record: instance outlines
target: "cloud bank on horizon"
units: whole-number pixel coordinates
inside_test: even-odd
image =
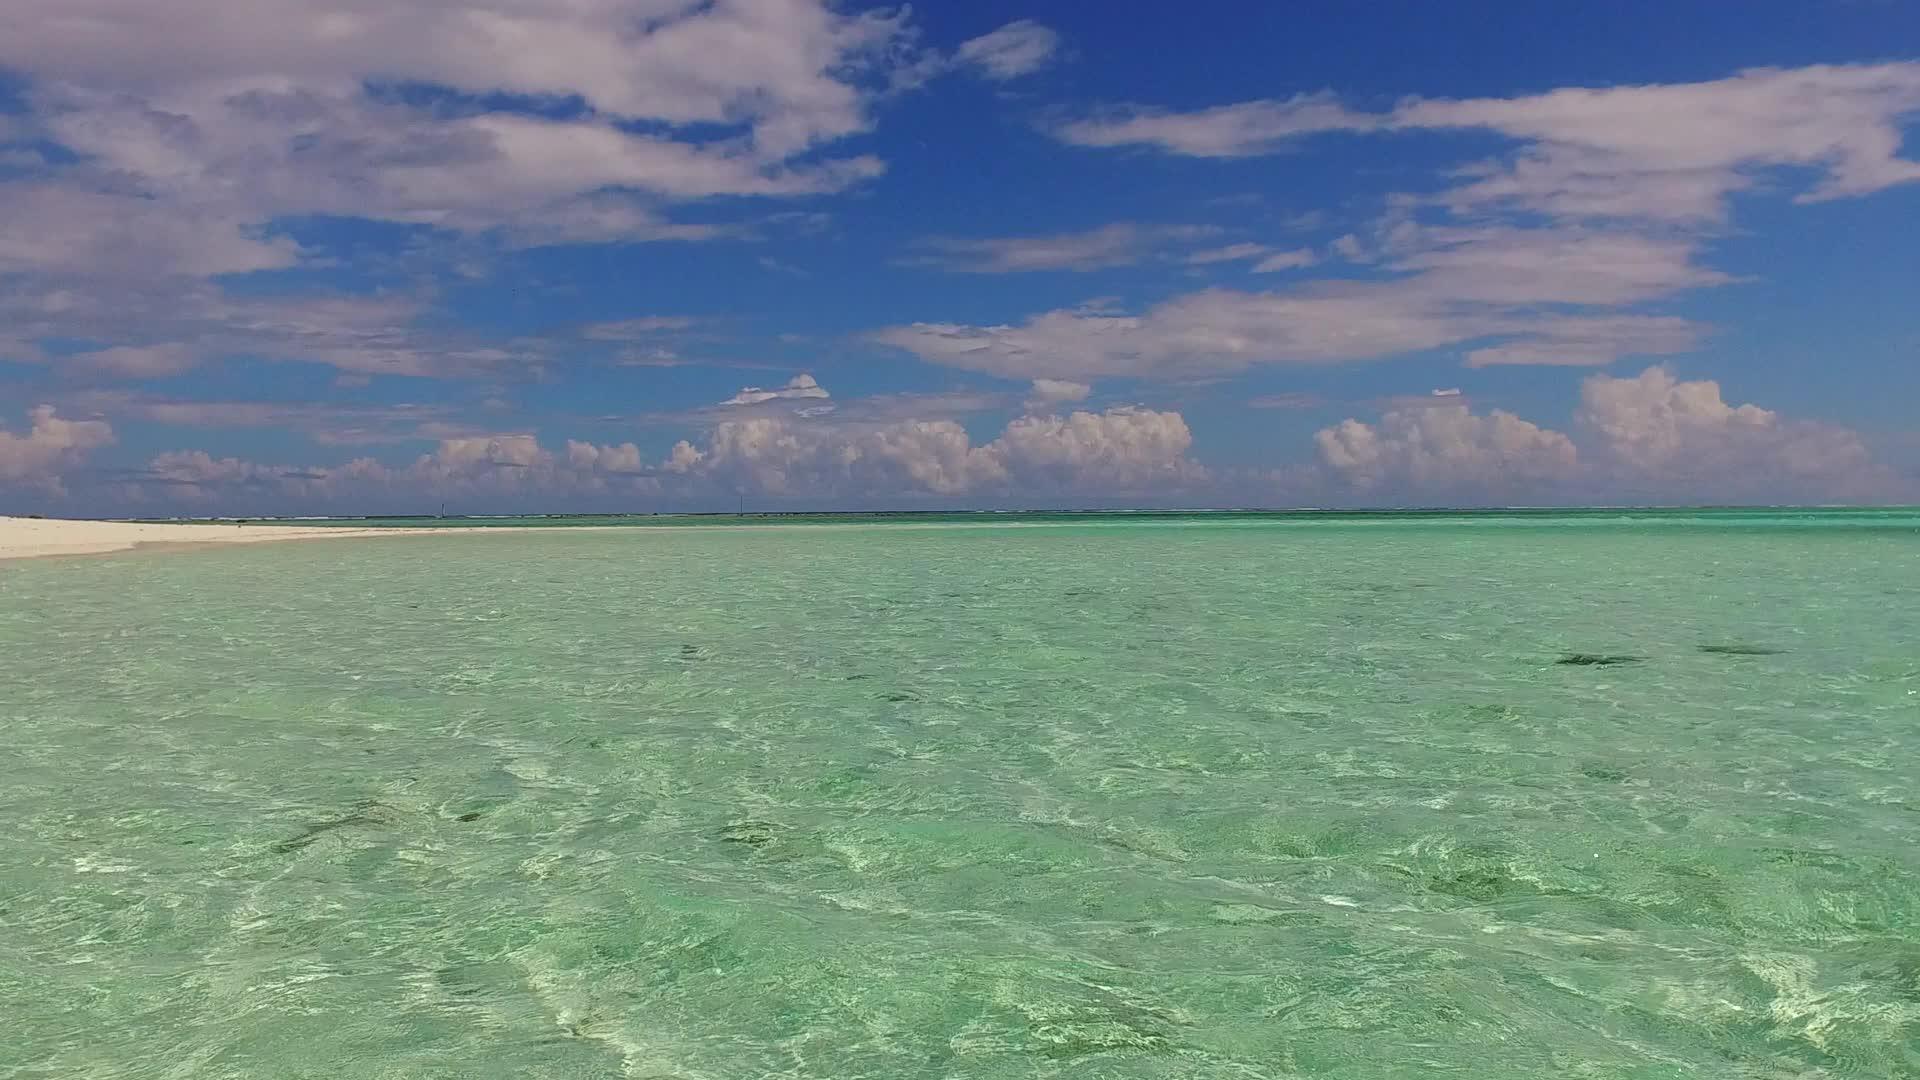
[[[79,512],[391,512],[454,499],[465,510],[702,508],[750,495],[784,506],[1602,502],[1895,501],[1920,498],[1919,344],[1909,223],[1920,211],[1918,19],[1866,4],[1832,14],[1825,37],[1790,36],[1787,0],[1756,4],[1715,64],[1645,48],[1647,12],[1591,13],[1583,70],[1565,76],[1469,27],[1408,17],[1368,42],[1333,14],[1280,29],[1142,7],[1126,31],[1040,9],[999,18],[820,0],[412,0],[403,3],[74,0],[54,10],[0,12],[0,505]],[[1480,64],[1370,64],[1372,47],[1443,44]]]

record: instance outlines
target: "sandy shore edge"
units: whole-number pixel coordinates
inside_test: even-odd
[[[361,528],[346,526],[309,526],[258,524],[185,524],[7,517],[0,515],[0,560],[111,553],[129,550],[142,545],[188,546],[318,539],[338,539],[481,532],[489,533],[521,531],[512,527],[456,527]]]

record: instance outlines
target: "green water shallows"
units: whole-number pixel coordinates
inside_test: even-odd
[[[274,545],[0,564],[0,1075],[12,1077],[970,1078],[975,1077],[1856,1077],[1920,1074],[1920,513],[1740,513],[1303,518],[1205,518],[1043,523],[583,531]]]

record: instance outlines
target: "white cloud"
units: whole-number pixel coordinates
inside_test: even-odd
[[[873,340],[911,351],[923,360],[1012,378],[1169,377],[1237,371],[1257,363],[1310,362],[1368,358],[1432,347],[1497,331],[1499,323],[1484,317],[1465,321],[1419,298],[1366,285],[1348,285],[1290,294],[1210,289],[1177,297],[1137,314],[1061,309],[1035,316],[1018,325],[978,326],[920,323],[878,331]]]
[[[200,364],[200,357],[194,349],[181,343],[163,343],[143,346],[117,346],[63,357],[59,362],[62,372],[72,374],[102,374],[135,378],[167,377],[185,373]]]
[[[1257,101],[1184,112],[1132,107],[1055,127],[1054,135],[1070,144],[1091,147],[1149,146],[1173,153],[1204,157],[1243,157],[1272,152],[1287,141],[1305,135],[1335,131],[1359,131],[1381,126],[1382,119],[1349,110],[1328,93],[1300,95],[1286,100]]]
[[[1010,273],[1054,270],[1091,271],[1135,264],[1159,249],[1214,236],[1219,230],[1202,226],[1152,226],[1121,222],[1084,231],[1030,236],[967,238],[938,237],[922,242],[930,253],[905,260],[908,265],[926,265],[954,271],[974,273]]]
[[[886,401],[825,420],[794,414],[716,414],[704,439],[677,442],[663,459],[649,462],[636,444],[570,440],[552,450],[531,434],[450,432],[433,451],[399,466],[364,457],[331,467],[270,466],[191,450],[161,455],[131,485],[152,500],[197,499],[236,507],[414,505],[432,499],[462,499],[470,506],[585,496],[684,498],[746,493],[819,500],[903,497],[1211,497],[1254,483],[1247,469],[1210,471],[1191,458],[1192,432],[1178,412],[1133,407],[1024,415],[982,444],[955,420],[910,411],[913,401]],[[1664,501],[1869,501],[1899,496],[1899,480],[1873,461],[1858,436],[1844,428],[1789,418],[1758,406],[1728,404],[1712,381],[1683,381],[1656,367],[1630,379],[1596,375],[1584,382],[1575,426],[1563,433],[1503,411],[1475,413],[1464,395],[1441,389],[1388,400],[1378,421],[1347,419],[1315,434],[1318,467],[1281,467],[1290,499],[1360,497],[1382,503]],[[0,478],[52,487],[87,454],[113,440],[102,421],[64,421],[42,405],[27,436],[0,433]],[[1249,403],[1258,407],[1307,409],[1323,402],[1295,393]],[[1049,387],[1041,395],[1063,400],[1078,396],[1078,387]],[[226,421],[263,422],[266,412]],[[451,428],[428,420],[414,429]]]
[[[217,458],[202,451],[175,451],[156,456],[128,488],[133,496],[168,500],[221,501],[236,505],[292,499],[307,504],[378,503],[426,497],[496,498],[501,497],[545,498],[612,492],[644,495],[658,492],[657,480],[643,474],[639,450],[630,443],[611,447],[569,440],[564,455],[545,449],[532,434],[501,434],[449,438],[407,466],[393,467],[371,458],[359,458],[339,466],[302,467],[261,464],[231,457]]]
[[[272,401],[194,400],[129,393],[118,390],[95,390],[73,395],[67,401],[115,420],[130,418],[148,422],[200,429],[253,428],[269,427],[300,433],[316,441],[330,444],[398,442],[443,438],[456,408],[451,403],[376,405],[356,405],[330,400],[303,402]]]
[[[1443,496],[1478,498],[1521,494],[1561,502],[1598,498],[1667,501],[1795,500],[1850,501],[1885,497],[1897,489],[1890,473],[1875,463],[1857,434],[1842,427],[1789,418],[1752,404],[1729,405],[1716,382],[1680,380],[1657,366],[1628,379],[1595,374],[1584,381],[1575,424],[1581,450],[1573,438],[1501,411],[1479,416],[1448,394],[1421,408],[1395,408],[1373,425],[1352,418],[1316,433],[1316,441],[1324,467],[1351,487],[1397,500],[1421,501]]]
[[[1791,419],[1753,404],[1728,405],[1716,381],[1680,380],[1657,366],[1629,379],[1593,375],[1584,383],[1577,421],[1594,434],[1611,464],[1631,477],[1670,490],[1727,492],[1766,491],[1837,499],[1851,497],[1882,479],[1863,443],[1853,431],[1831,425]]]
[[[986,34],[963,42],[955,54],[958,62],[976,67],[987,78],[1003,81],[1029,74],[1046,66],[1058,47],[1058,35],[1050,29],[1031,20],[1021,19]]]
[[[1254,365],[1364,360],[1494,338],[1507,339],[1507,353],[1489,345],[1475,352],[1476,363],[1519,362],[1528,355],[1597,364],[1621,355],[1669,353],[1692,345],[1698,329],[1675,317],[1564,313],[1567,305],[1593,306],[1711,283],[1718,275],[1677,266],[1648,266],[1639,247],[1624,245],[1624,252],[1564,240],[1554,242],[1585,260],[1565,267],[1540,265],[1533,274],[1514,274],[1501,264],[1411,256],[1391,266],[1413,271],[1410,276],[1382,281],[1314,282],[1284,291],[1252,292],[1215,288],[1182,295],[1133,314],[1106,309],[1056,309],[1014,325],[919,323],[882,329],[870,337],[936,363],[1013,378],[1177,377],[1238,371]]]
[[[1414,102],[1395,111],[1397,126],[1420,128],[1487,128],[1531,145],[1512,166],[1496,166],[1449,198],[1457,204],[1504,202],[1559,215],[1627,216],[1678,219],[1723,217],[1725,195],[1750,187],[1756,167],[1799,166],[1818,170],[1822,177],[1802,201],[1863,194],[1920,178],[1920,164],[1900,158],[1900,118],[1920,107],[1920,63],[1749,70],[1728,78],[1704,83],[1559,90],[1528,98]]]
[[[1393,487],[1418,493],[1521,489],[1572,474],[1578,459],[1574,444],[1565,434],[1545,429],[1502,410],[1480,417],[1459,404],[1390,411],[1374,426],[1352,419],[1319,431],[1314,438],[1326,467],[1361,491]]]
[[[1026,404],[1030,411],[1042,410],[1063,403],[1083,401],[1091,394],[1091,385],[1080,382],[1043,378],[1032,381]]]
[[[323,363],[348,372],[426,377],[538,371],[550,343],[539,341],[482,341],[451,328],[424,329],[416,322],[428,307],[426,295],[234,295],[208,283],[186,280],[124,281],[23,277],[10,282],[0,275],[0,323],[24,340],[73,339],[85,341],[160,342],[166,349],[150,356],[112,352],[89,370],[97,375],[138,375],[164,361],[185,364],[191,355],[204,361],[232,357]],[[56,364],[57,358],[28,355],[20,358]]]
[[[1000,491],[1109,494],[1176,488],[1205,476],[1199,466],[1186,457],[1192,436],[1178,413],[1126,408],[1097,413],[1075,412],[1070,415],[1016,418],[994,441],[976,447],[960,424],[944,420],[912,420],[873,425],[829,425],[765,418],[719,424],[699,464],[709,477],[723,486],[769,494],[792,494],[913,492],[952,495]]]
[[[1679,221],[1723,219],[1728,195],[1753,187],[1758,169],[1792,166],[1816,170],[1819,181],[1799,198],[1808,201],[1857,195],[1920,179],[1920,162],[1900,157],[1902,119],[1920,107],[1920,62],[1821,66],[1754,69],[1722,79],[1697,83],[1562,89],[1523,97],[1458,100],[1410,100],[1384,114],[1355,113],[1327,94],[1241,103],[1186,112],[1131,108],[1060,126],[1058,138],[1083,146],[1143,146],[1191,156],[1226,157],[1271,153],[1298,137],[1334,131],[1358,133],[1479,128],[1520,141],[1517,158],[1478,165],[1440,200],[1457,208],[1503,205],[1564,218],[1625,218]]]
[[[215,206],[231,221],[259,223],[290,214],[331,214],[470,230],[500,229],[510,241],[531,245],[600,240],[702,239],[714,229],[668,223],[646,201],[702,198],[715,195],[782,196],[835,191],[879,174],[879,161],[860,155],[793,166],[749,140],[693,143],[623,130],[604,118],[546,119],[515,113],[455,115],[374,100],[361,93],[219,87],[200,98],[156,102],[76,89],[42,94],[44,123],[51,138],[87,159],[88,165],[50,174],[71,186],[92,185],[92,198],[125,204],[117,213]]]
[[[179,0],[160,8],[135,0],[69,0],[57,14],[16,8],[0,13],[0,61],[40,79],[110,88],[160,101],[191,89],[234,92],[270,87],[336,88],[407,79],[478,94],[499,91],[553,100],[576,96],[597,111],[633,120],[745,126],[761,149],[780,156],[866,128],[865,100],[848,70],[883,65],[906,31],[900,18],[885,11],[846,16],[809,0],[600,0],[539,4],[505,0],[421,0],[401,5],[345,0]]]
[[[662,334],[688,330],[696,326],[697,320],[687,316],[647,316],[623,320],[591,324],[581,329],[581,336],[590,340],[629,341],[651,338]]]
[[[930,324],[890,328],[879,337],[933,361],[1009,375],[1180,374],[1236,370],[1253,363],[1355,360],[1446,346],[1464,346],[1470,367],[1510,364],[1603,365],[1624,355],[1667,356],[1694,348],[1708,328],[1678,317],[1630,310],[1637,305],[1734,280],[1699,264],[1700,225],[1725,218],[1727,197],[1757,185],[1767,169],[1809,169],[1816,180],[1800,201],[1862,194],[1920,178],[1920,163],[1900,157],[1903,122],[1920,107],[1920,63],[1754,70],[1706,83],[1563,90],[1506,99],[1408,101],[1383,114],[1357,113],[1325,94],[1180,112],[1122,109],[1057,129],[1061,139],[1084,146],[1147,146],[1191,156],[1228,157],[1272,152],[1302,136],[1333,131],[1490,130],[1519,142],[1512,159],[1472,164],[1437,196],[1398,196],[1373,245],[1349,234],[1332,244],[1334,254],[1403,277],[1258,293],[1211,290],[1169,300],[1136,316],[1049,312],[1013,326]],[[1418,225],[1411,212],[1434,203],[1471,224]],[[1306,264],[1311,252],[1256,264],[1255,271]],[[1505,225],[1488,212],[1531,215]]]
[[[774,401],[825,399],[831,397],[826,389],[820,386],[813,376],[803,373],[792,377],[783,387],[775,389],[763,389],[759,387],[745,387],[729,399],[720,403],[724,406],[754,405]]]
[[[1247,242],[1243,242],[1193,252],[1187,255],[1183,261],[1190,265],[1205,265],[1258,258],[1267,254],[1271,250],[1264,245]]]
[[[964,428],[951,420],[911,421],[851,428],[772,417],[723,422],[716,426],[699,464],[705,476],[723,488],[776,495],[826,496],[894,492],[924,492],[946,495],[963,494],[1004,478],[999,464],[981,448],[973,446]]]
[[[1308,267],[1316,264],[1319,260],[1317,255],[1309,249],[1296,249],[1276,252],[1262,259],[1250,269],[1255,273],[1269,273]]]
[[[1324,399],[1315,394],[1297,391],[1274,394],[1260,395],[1247,399],[1246,406],[1256,409],[1297,410],[1315,408],[1325,404]]]
[[[0,233],[0,273],[32,274],[48,278],[80,273],[101,279],[109,289],[120,279],[176,275],[196,277],[288,268],[296,262],[299,250],[288,240],[263,235],[246,214],[190,206],[170,206],[159,201],[65,188],[46,183],[0,183],[0,216],[9,224]]]
[[[1622,314],[1556,318],[1539,326],[1534,333],[1497,345],[1473,349],[1465,356],[1469,368],[1503,365],[1601,366],[1625,355],[1657,356],[1684,353],[1696,347],[1705,332],[1700,325],[1678,317]]]
[[[1117,408],[1098,413],[1077,410],[1069,415],[1025,416],[1012,421],[998,439],[984,449],[999,461],[1020,490],[1120,492],[1178,489],[1202,480],[1205,470],[1186,456],[1192,444],[1192,433],[1180,413],[1137,408]]]
[[[822,0],[581,0],[542,5],[513,0],[422,0],[390,6],[355,0],[184,0],[159,7],[134,0],[72,0],[56,12],[0,8],[0,66],[27,76],[32,118],[20,126],[80,157],[79,164],[41,168],[33,182],[0,188],[0,212],[17,225],[0,238],[0,263],[39,273],[209,275],[286,267],[299,253],[260,229],[281,216],[329,214],[493,232],[513,245],[707,238],[727,230],[670,221],[664,205],[717,195],[784,196],[836,191],[878,175],[883,165],[868,155],[834,156],[827,146],[871,127],[870,110],[898,68],[920,62],[903,12],[841,13]],[[427,104],[385,90],[399,85],[444,89],[452,98]],[[503,96],[541,109],[497,106]]]
[[[30,428],[24,435],[0,429],[0,482],[38,486],[58,491],[60,487],[60,471],[79,465],[91,451],[112,444],[115,440],[111,425],[100,420],[70,420],[59,417],[51,405],[39,405],[28,412]]]
[[[584,441],[568,440],[567,445],[567,462],[573,469],[591,472],[598,471],[613,473],[639,473],[642,468],[642,459],[638,447],[631,442],[614,446],[603,446]]]
[[[1492,303],[1535,304],[1622,305],[1671,295],[1686,290],[1723,284],[1731,280],[1727,275],[1697,266],[1692,262],[1698,243],[1687,238],[1619,229],[1599,229],[1577,226],[1527,228],[1478,225],[1470,227],[1406,228],[1390,239],[1401,250],[1390,252],[1386,265],[1391,269],[1423,273],[1430,288],[1443,291],[1449,299]]]
[[[1669,355],[1692,347],[1705,331],[1684,319],[1610,310],[1729,282],[1731,277],[1695,264],[1698,239],[1620,226],[1565,225],[1524,228],[1496,223],[1425,227],[1405,220],[1388,223],[1369,258],[1390,278],[1311,282],[1263,292],[1215,288],[1174,297],[1134,315],[1106,307],[1051,310],[1015,325],[915,324],[882,329],[872,339],[909,350],[924,360],[1010,377],[1179,376],[1233,372],[1256,364],[1354,361],[1471,343],[1471,365],[1531,363],[1602,364],[1623,355]],[[1281,253],[1287,263],[1311,258],[1309,254]]]
[[[722,420],[714,425],[704,447],[681,440],[658,465],[648,466],[637,447],[569,441],[562,453],[546,449],[530,434],[505,434],[450,438],[409,465],[395,468],[367,458],[329,467],[270,466],[190,450],[158,455],[132,487],[150,498],[236,502],[288,499],[330,504],[428,497],[555,497],[575,494],[692,495],[736,492],[819,498],[906,495],[958,496],[997,493],[1107,495],[1176,490],[1204,482],[1207,474],[1187,456],[1192,436],[1178,413],[1124,407],[1103,412],[1019,418],[991,442],[977,446],[959,423],[941,418],[846,423],[777,416]]]

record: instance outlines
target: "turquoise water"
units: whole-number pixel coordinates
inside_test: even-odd
[[[1920,1058],[1920,512],[1744,512],[1364,517],[1206,517],[515,533],[286,544],[0,563],[0,1075],[11,1077],[1699,1077],[1915,1077]]]

